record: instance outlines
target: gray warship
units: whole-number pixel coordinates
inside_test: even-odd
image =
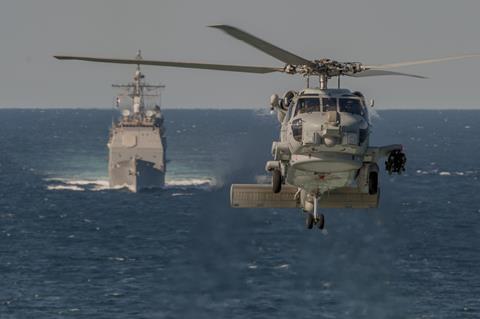
[[[123,89],[124,93],[118,96],[116,100],[117,107],[121,109],[121,116],[117,121],[112,123],[108,144],[109,152],[109,161],[108,166],[110,187],[114,188],[127,187],[130,191],[135,192],[147,189],[162,188],[165,183],[166,162],[165,158],[166,144],[164,122],[160,107],[160,92],[164,85],[152,85],[145,82],[145,76],[140,70],[140,65],[138,65],[132,83],[124,84],[114,84],[113,87]],[[129,104],[128,108],[120,106],[121,100],[127,100]],[[140,51],[136,58],[141,60]]]

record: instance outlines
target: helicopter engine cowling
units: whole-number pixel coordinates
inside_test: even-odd
[[[286,111],[288,111],[288,109],[294,97],[298,95],[297,91],[289,90],[284,95],[282,103],[282,109]]]

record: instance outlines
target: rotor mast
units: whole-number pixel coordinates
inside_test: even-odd
[[[327,75],[322,73],[322,74],[319,75],[319,81],[320,89],[323,90],[327,89],[328,79]]]

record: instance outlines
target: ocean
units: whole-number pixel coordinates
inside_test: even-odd
[[[358,318],[480,318],[480,115],[480,111],[379,111],[373,122],[372,145],[403,143],[408,158],[406,175],[390,176],[384,172],[382,163],[380,208],[368,210],[325,210],[326,230],[305,230],[304,215],[294,209],[234,209],[229,207],[229,184],[265,180],[264,164],[270,157],[271,141],[277,138],[279,126],[275,116],[263,111],[237,110],[165,110],[168,146],[167,183],[166,189],[133,194],[121,189],[109,189],[107,179],[107,149],[108,129],[116,115],[112,110],[21,110],[1,109],[0,114],[0,318]]]

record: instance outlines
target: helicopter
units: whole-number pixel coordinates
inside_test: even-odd
[[[400,174],[405,171],[406,157],[402,145],[370,146],[371,123],[369,117],[369,108],[363,93],[340,87],[340,80],[342,76],[358,78],[376,76],[404,76],[422,79],[427,78],[419,75],[398,72],[389,70],[401,67],[476,57],[480,57],[480,54],[468,54],[432,59],[377,65],[367,65],[360,62],[342,62],[325,58],[310,60],[287,51],[233,26],[225,25],[212,26],[284,63],[284,67],[273,67],[166,61],[103,58],[95,57],[58,55],[54,57],[61,60],[76,60],[111,63],[162,66],[264,74],[276,72],[303,76],[306,80],[306,88],[299,91],[289,90],[281,97],[275,93],[270,99],[270,109],[277,112],[277,118],[281,124],[279,140],[272,143],[272,160],[266,162],[265,170],[271,174],[271,184],[231,184],[230,201],[232,207],[241,208],[299,208],[306,213],[306,227],[311,230],[315,224],[320,230],[325,228],[325,217],[318,209],[323,208],[378,208],[380,194],[378,161],[386,157],[385,168],[391,174]],[[328,81],[337,77],[337,88],[328,88]],[[318,78],[318,87],[309,87],[312,76]],[[369,105],[373,107],[373,100]]]

